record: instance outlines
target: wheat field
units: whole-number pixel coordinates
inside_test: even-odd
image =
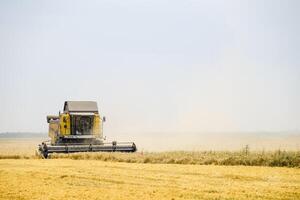
[[[181,151],[173,152],[140,152],[132,154],[116,153],[87,153],[65,154],[53,154],[51,159],[42,159],[34,155],[34,151],[37,142],[30,140],[0,140],[0,199],[22,199],[26,200],[37,199],[105,199],[109,200],[126,199],[166,199],[170,200],[181,199],[289,199],[300,199],[300,151],[285,151],[253,152],[243,149],[239,151],[219,151],[185,152]],[[248,165],[260,165],[258,166],[246,166]]]
[[[52,159],[45,160],[41,159],[1,159],[0,164],[0,199],[135,199],[205,199],[300,199],[300,172],[299,168],[269,167],[229,166],[199,165],[161,164],[125,163],[90,160]]]

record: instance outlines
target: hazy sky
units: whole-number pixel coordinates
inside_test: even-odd
[[[47,132],[46,114],[58,114],[65,100],[95,100],[108,120],[105,127],[106,135],[128,132],[145,134],[151,132],[244,131],[267,131],[300,130],[300,1],[253,0],[249,1],[187,1],[166,1],[162,0],[136,1],[109,0],[105,1],[6,1],[0,0],[0,132],[9,131],[28,131]]]

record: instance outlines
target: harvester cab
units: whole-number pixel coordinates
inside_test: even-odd
[[[38,147],[38,152],[46,159],[50,153],[63,153],[86,152],[113,152],[117,151],[120,152],[134,152],[137,150],[136,145],[132,142],[124,142],[118,143],[114,141],[110,143],[104,143],[103,132],[103,122],[105,121],[105,117],[101,118],[98,110],[97,103],[92,101],[65,101],[63,112],[56,116],[51,115],[47,116],[47,121],[49,124],[49,129],[48,136],[52,140],[43,142]]]

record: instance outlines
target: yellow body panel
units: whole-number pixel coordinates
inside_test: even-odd
[[[95,114],[94,119],[93,131],[93,135],[95,135],[99,137],[102,137],[101,124],[101,119],[99,115],[100,114]]]
[[[60,134],[64,136],[66,135],[70,135],[70,115],[68,114],[60,114]]]

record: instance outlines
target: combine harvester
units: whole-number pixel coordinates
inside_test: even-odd
[[[66,101],[64,104],[64,108],[63,113],[59,113],[59,116],[47,116],[47,121],[49,124],[49,130],[48,134],[51,140],[42,142],[38,147],[38,153],[44,158],[48,158],[49,154],[54,153],[64,153],[87,152],[135,152],[137,149],[135,143],[131,142],[122,142],[118,143],[114,141],[110,143],[104,143],[103,132],[103,122],[105,122],[105,117],[101,118],[98,111],[97,103],[92,101]]]

